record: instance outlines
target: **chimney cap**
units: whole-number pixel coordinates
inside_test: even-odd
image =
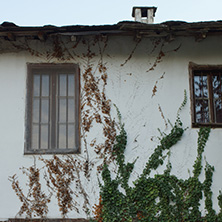
[[[140,16],[144,17],[147,17],[147,10],[149,9],[153,9],[153,16],[155,16],[155,13],[157,9],[157,7],[146,7],[137,6],[133,7],[132,13],[132,17],[135,17],[135,10],[137,9],[141,9],[141,13],[142,15]]]

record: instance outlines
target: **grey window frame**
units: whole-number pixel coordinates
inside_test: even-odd
[[[79,122],[80,114],[80,72],[79,68],[77,64],[67,63],[27,63],[27,83],[26,106],[26,113],[25,136],[25,143],[24,154],[65,154],[80,153],[80,120]],[[56,126],[58,122],[57,118],[55,117],[57,110],[55,106],[57,102],[55,93],[58,92],[57,86],[50,81],[50,85],[49,89],[51,90],[52,96],[50,101],[49,109],[50,123],[48,123],[50,128],[48,136],[51,140],[49,149],[32,149],[31,145],[32,137],[32,120],[33,98],[33,78],[35,72],[41,74],[46,73],[52,76],[49,78],[52,79],[61,74],[74,74],[74,91],[75,89],[74,96],[75,97],[74,102],[75,115],[74,117],[75,123],[74,127],[75,137],[75,145],[73,149],[69,148],[57,148],[55,144],[57,138],[55,130]],[[51,100],[55,100],[53,103]]]
[[[222,123],[218,123],[215,121],[215,117],[213,101],[214,97],[213,94],[212,90],[213,91],[212,81],[209,77],[214,75],[212,73],[216,72],[220,72],[222,75],[222,65],[199,65],[192,62],[190,62],[189,65],[189,72],[190,92],[191,109],[192,121],[192,127],[194,127],[194,128],[207,126],[215,128],[222,128]],[[206,71],[211,73],[206,75],[207,77],[207,81],[209,89],[208,90],[208,98],[207,96],[209,107],[209,116],[210,122],[204,123],[196,122],[195,103],[194,83],[194,77],[196,72],[201,72],[206,73]]]

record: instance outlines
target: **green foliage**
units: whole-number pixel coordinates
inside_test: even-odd
[[[218,222],[222,222],[222,193],[220,190],[218,197],[218,204],[220,208],[220,211],[218,215]]]
[[[207,163],[206,162],[205,173],[204,189],[205,201],[205,209],[207,210],[207,214],[205,220],[208,221],[216,221],[216,213],[214,209],[213,208],[212,197],[212,193],[211,189],[213,173],[214,169],[214,167],[213,167]]]
[[[202,168],[201,162],[202,160],[202,154],[204,150],[204,148],[208,139],[210,131],[210,128],[200,128],[199,132],[198,133],[198,146],[197,151],[198,153],[197,158],[193,167],[194,167],[193,173],[195,178],[198,178],[199,174],[200,175]]]
[[[129,187],[129,179],[134,167],[135,162],[131,163],[125,163],[125,157],[124,153],[127,143],[127,135],[121,120],[121,116],[119,110],[117,109],[120,125],[120,133],[116,138],[116,142],[113,148],[113,154],[115,158],[118,169],[116,176],[112,180],[110,171],[107,165],[104,165],[102,173],[103,185],[99,184],[101,189],[100,194],[102,198],[101,206],[102,210],[101,217],[103,222],[115,222],[124,221],[128,222],[141,221],[149,222],[162,221],[178,222],[189,221],[189,222],[204,221],[214,222],[215,221],[222,221],[222,192],[218,197],[218,201],[221,211],[217,216],[212,206],[212,194],[211,187],[214,168],[207,163],[205,169],[205,178],[204,182],[199,181],[199,177],[202,171],[202,157],[210,132],[210,128],[201,128],[198,133],[197,152],[197,157],[193,166],[193,175],[184,180],[178,178],[174,175],[171,175],[171,162],[166,163],[166,170],[161,174],[157,174],[152,177],[150,175],[151,171],[156,169],[165,162],[164,156],[167,152],[170,156],[170,148],[174,145],[181,139],[185,130],[182,125],[179,113],[186,103],[187,98],[185,93],[184,100],[178,111],[176,120],[169,134],[163,134],[159,144],[149,158],[142,173],[134,183],[133,187]],[[200,201],[203,197],[203,192],[205,197],[205,205],[206,215],[203,219],[199,209]]]

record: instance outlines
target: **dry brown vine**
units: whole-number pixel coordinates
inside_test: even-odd
[[[103,61],[103,54],[107,45],[107,39],[103,40],[98,37],[91,42],[84,41],[83,44],[87,45],[87,53],[83,55],[86,59],[86,65],[85,70],[83,74],[83,79],[84,83],[83,87],[81,108],[82,110],[82,124],[83,138],[85,138],[87,133],[89,132],[92,126],[93,120],[97,123],[102,124],[103,128],[103,134],[105,138],[104,143],[99,144],[95,146],[94,139],[90,144],[94,149],[99,158],[106,162],[111,162],[113,158],[112,155],[112,146],[114,143],[116,135],[115,120],[113,120],[110,113],[111,111],[111,102],[106,96],[105,91],[105,87],[107,84],[107,79],[108,75],[107,73],[107,69]],[[96,69],[93,65],[92,61],[96,55],[91,49],[91,46],[94,46],[97,45],[99,49],[99,54],[100,58]],[[97,69],[100,75],[95,75]],[[99,166],[97,170],[101,170],[101,166]],[[101,46],[103,42],[103,47]],[[87,146],[85,149],[87,150]],[[86,147],[86,140],[85,145]]]
[[[165,126],[167,129],[168,125],[168,124],[162,110],[161,106],[158,104],[158,109],[160,113],[163,120],[164,120]]]
[[[103,206],[102,202],[102,198],[100,195],[99,200],[99,204],[97,205],[96,203],[93,207],[93,209],[94,219],[98,222],[103,222],[103,219],[101,215],[102,215],[102,210]]]
[[[54,158],[48,160],[46,159],[41,158],[41,161],[43,161],[45,165],[47,172],[48,175],[45,174],[45,178],[47,183],[47,185],[52,191],[56,193],[59,209],[64,217],[69,211],[70,211],[74,209],[78,212],[78,208],[76,207],[77,203],[78,202],[73,199],[73,194],[77,196],[76,192],[72,191],[71,187],[70,187],[74,180],[77,179],[74,166],[76,163],[76,161],[71,160],[68,158],[63,159],[63,160],[56,156],[52,157]]]
[[[157,85],[159,81],[160,80],[164,78],[165,72],[164,72],[162,76],[156,81],[152,91],[152,96],[151,97],[155,96],[157,91]]]
[[[26,214],[29,218],[35,217],[37,216],[41,217],[45,217],[47,215],[48,211],[48,204],[51,200],[51,193],[47,196],[42,190],[40,180],[40,169],[37,168],[35,164],[34,165],[28,168],[22,167],[22,171],[28,178],[28,185],[27,183],[28,191],[26,195],[25,195],[20,185],[17,177],[16,174],[9,178],[11,182],[12,188],[15,192],[19,199],[22,203],[22,205],[18,213],[20,215]]]
[[[136,49],[138,45],[141,41],[141,38],[137,39],[136,43],[132,51],[129,56],[129,57],[125,60],[126,61],[119,66],[124,66],[132,57],[135,52]]]

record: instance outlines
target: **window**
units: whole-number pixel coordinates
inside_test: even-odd
[[[191,90],[192,112],[192,126],[205,126],[222,127],[222,66],[210,66],[198,65],[191,63],[190,66],[190,76]]]
[[[77,65],[71,64],[28,64],[27,93],[27,99],[26,132],[25,154],[50,154],[77,153],[79,149],[79,70]]]

